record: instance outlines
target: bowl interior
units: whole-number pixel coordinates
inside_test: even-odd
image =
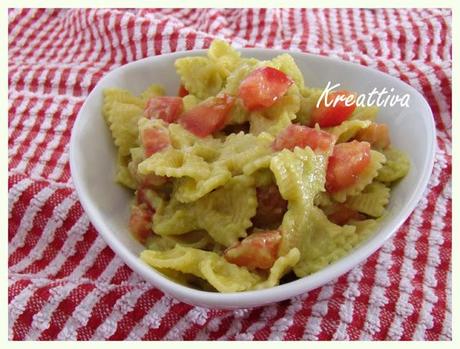
[[[101,115],[103,89],[109,87],[124,88],[137,94],[153,83],[162,85],[168,94],[175,95],[180,83],[174,68],[174,59],[184,56],[203,55],[201,51],[179,53],[147,58],[116,69],[105,76],[91,93],[80,111],[72,132],[70,159],[73,180],[83,206],[96,228],[115,251],[132,268],[164,291],[188,303],[205,306],[230,308],[260,305],[288,298],[319,286],[345,272],[374,252],[405,220],[421,197],[432,170],[435,146],[434,124],[430,108],[421,95],[408,85],[388,75],[354,64],[328,58],[291,52],[297,64],[304,75],[306,85],[314,87],[325,87],[328,82],[341,84],[340,88],[367,94],[375,88],[379,91],[394,89],[393,94],[410,94],[409,109],[398,105],[381,107],[377,121],[389,124],[392,144],[407,153],[411,161],[410,173],[393,188],[387,216],[377,232],[349,255],[319,272],[299,280],[267,290],[255,291],[232,294],[212,294],[183,287],[166,279],[139,260],[138,255],[143,248],[128,232],[129,206],[133,194],[114,182],[116,158],[115,149],[108,129]],[[270,59],[283,51],[258,49],[243,49],[241,54],[261,59]]]

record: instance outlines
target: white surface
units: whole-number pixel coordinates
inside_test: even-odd
[[[108,129],[101,115],[103,97],[102,90],[108,87],[125,88],[137,94],[153,83],[161,84],[165,87],[167,94],[176,95],[180,80],[174,70],[174,60],[182,56],[201,55],[205,52],[201,51],[183,52],[152,57],[131,63],[110,72],[100,81],[88,97],[80,111],[72,131],[70,150],[70,163],[72,178],[81,202],[92,223],[108,244],[130,267],[160,289],[176,298],[189,304],[221,308],[238,308],[262,305],[290,298],[320,286],[348,271],[375,251],[392,235],[410,214],[423,194],[432,170],[435,150],[435,128],[430,107],[421,95],[410,86],[386,74],[358,65],[324,57],[290,52],[304,75],[306,85],[314,87],[325,87],[328,81],[341,84],[340,89],[347,89],[363,93],[370,92],[374,87],[378,90],[394,88],[396,94],[410,93],[410,108],[393,107],[381,108],[377,121],[389,124],[392,143],[407,153],[411,161],[411,169],[408,175],[393,189],[389,206],[389,214],[374,235],[347,256],[317,273],[289,283],[266,290],[222,294],[194,290],[172,282],[141,261],[138,256],[143,247],[131,237],[127,225],[129,218],[129,204],[133,194],[114,182],[116,159],[115,148]],[[243,56],[270,59],[285,51],[262,49],[242,49]]]

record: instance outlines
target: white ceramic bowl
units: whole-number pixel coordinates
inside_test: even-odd
[[[393,144],[407,153],[411,161],[411,169],[408,175],[393,189],[388,209],[389,214],[374,235],[345,257],[314,274],[286,284],[265,290],[223,294],[200,291],[182,286],[165,278],[138,258],[143,246],[132,238],[128,231],[129,203],[133,194],[114,182],[115,166],[115,148],[108,129],[101,115],[104,88],[111,87],[124,88],[138,94],[153,82],[164,86],[168,94],[176,95],[180,80],[174,70],[175,58],[192,55],[204,55],[204,50],[190,52],[182,52],[152,57],[131,63],[111,71],[100,81],[88,97],[80,111],[72,131],[70,150],[70,164],[73,181],[81,202],[92,223],[108,244],[131,268],[164,292],[189,304],[218,308],[238,308],[258,306],[287,299],[318,287],[348,271],[377,250],[398,228],[410,214],[421,197],[432,171],[435,149],[435,128],[430,107],[421,95],[411,87],[397,79],[383,73],[358,65],[326,57],[290,52],[303,74],[308,86],[325,87],[329,80],[341,83],[341,88],[366,93],[373,89],[394,88],[396,94],[410,94],[410,108],[394,107],[381,108],[378,120],[389,125]],[[270,59],[285,51],[264,49],[241,49],[242,55],[262,59]]]

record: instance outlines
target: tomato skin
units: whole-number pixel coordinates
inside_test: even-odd
[[[255,226],[263,228],[268,227],[281,221],[287,209],[287,201],[283,199],[276,184],[269,185],[256,188],[257,200],[258,202],[256,214],[253,219],[253,222]]]
[[[251,269],[270,269],[275,261],[277,257],[280,242],[282,237],[280,232],[276,230],[271,231],[262,231],[253,233],[241,241],[223,251],[225,259],[231,263]]]
[[[343,204],[337,204],[333,212],[329,214],[328,215],[328,219],[332,222],[336,224],[341,226],[346,224],[351,220],[361,220],[365,219],[365,216],[357,211],[350,208]]]
[[[129,223],[129,227],[131,232],[137,240],[141,242],[141,243],[145,243],[147,238],[152,232],[152,219],[153,211],[145,205],[134,205],[131,210],[131,214]]]
[[[356,107],[355,100],[351,105],[347,106],[345,101],[340,101],[335,105],[326,106],[325,100],[323,99],[320,105],[313,110],[312,115],[310,126],[314,126],[317,122],[320,127],[331,127],[339,125],[350,117]],[[329,93],[328,100],[330,102],[335,100],[338,96],[342,96],[346,98],[355,95],[351,92],[347,91],[336,91]]]
[[[144,153],[145,157],[149,157],[155,153],[162,150],[170,145],[170,140],[169,136],[166,131],[161,130],[157,128],[147,128],[142,131],[141,135],[141,139],[144,149]]]
[[[388,126],[385,124],[378,124],[374,123],[364,129],[362,129],[356,134],[355,139],[359,141],[365,141],[370,143],[374,147],[380,149],[384,149],[388,147],[391,143],[390,139]]]
[[[361,142],[353,141],[351,142],[336,144],[332,154],[329,158],[328,166],[326,174],[326,190],[331,193],[337,192],[354,184],[358,180],[359,174],[370,164],[370,144],[366,142]]]
[[[274,104],[280,97],[284,95],[293,83],[292,79],[280,70],[270,67],[264,67],[253,70],[239,85],[238,95],[242,100],[244,107],[248,110],[252,111],[268,107]]]
[[[147,105],[144,111],[144,116],[149,119],[158,118],[156,119],[161,119],[168,123],[172,123],[176,121],[183,112],[183,103],[182,98],[178,97],[164,96],[160,96],[156,97],[153,97],[148,100]]]
[[[221,130],[229,119],[231,110],[235,102],[234,98],[225,94],[204,101],[182,115],[179,121],[183,127],[197,136],[201,137],[205,137],[217,131]]]
[[[188,91],[183,84],[181,84],[178,91],[178,96],[180,97],[184,97],[188,95],[189,93]]]
[[[290,125],[278,134],[272,145],[273,150],[278,151],[284,149],[293,150],[297,146],[301,148],[304,148],[308,146],[313,150],[325,151],[329,151],[336,141],[336,137],[330,133],[305,126],[292,124]]]

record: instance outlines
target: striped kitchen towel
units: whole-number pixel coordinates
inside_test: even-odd
[[[385,340],[451,340],[451,216],[451,148],[451,10],[446,9],[60,9],[9,9],[9,104],[8,127],[9,136],[8,219],[8,282],[9,339],[16,340],[121,340],[125,339],[148,340],[353,340],[364,339]],[[144,281],[121,261],[98,235],[79,203],[70,175],[68,156],[71,130],[77,114],[88,94],[106,73],[126,63],[146,57],[170,52],[205,48],[217,37],[229,41],[236,47],[270,47],[330,56],[372,67],[401,79],[422,93],[432,108],[437,129],[437,149],[434,170],[423,199],[394,237],[368,259],[346,274],[320,288],[286,301],[258,308],[229,311],[204,309],[176,301]]]

